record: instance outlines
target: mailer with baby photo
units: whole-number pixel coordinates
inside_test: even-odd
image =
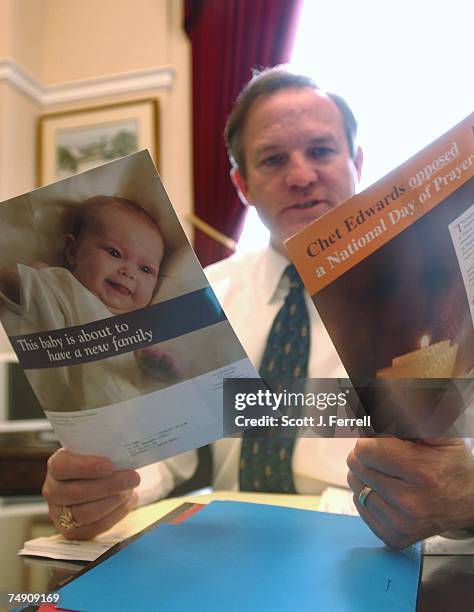
[[[0,318],[19,360],[36,395],[63,446],[73,452],[110,456],[117,468],[136,468],[223,437],[222,386],[224,377],[257,377],[209,284],[177,218],[147,151],[143,151],[12,199],[0,205],[2,240],[0,248]]]

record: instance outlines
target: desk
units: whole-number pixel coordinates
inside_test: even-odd
[[[474,556],[454,556],[424,556],[421,586],[417,612],[466,612],[473,609],[474,595]],[[28,513],[24,507],[19,515],[22,520],[18,523],[15,534],[15,547],[10,546],[6,549],[0,544],[1,575],[4,568],[15,566],[19,568],[17,575],[11,576],[9,584],[0,584],[0,590],[5,590],[45,592],[53,589],[60,582],[80,569],[83,565],[33,558],[21,558],[16,555],[24,540],[32,537],[31,532],[32,524],[42,523],[37,506],[32,512],[28,520],[24,520]],[[163,501],[140,510],[137,518],[128,516],[121,525],[128,529],[131,523],[138,521],[144,525],[166,514],[184,502],[206,503],[215,499],[247,501],[254,501],[260,503],[270,503],[308,509],[315,509],[318,504],[318,497],[245,493],[235,492],[217,492],[199,496],[188,496]],[[0,514],[0,532],[2,539],[6,536],[6,528],[12,533],[5,521],[12,520],[12,515],[4,516]]]

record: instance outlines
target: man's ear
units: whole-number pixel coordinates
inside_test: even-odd
[[[65,242],[65,256],[68,263],[71,268],[74,268],[76,262],[77,256],[77,245],[78,247],[77,239],[71,234],[67,234]]]
[[[244,205],[253,205],[249,197],[249,191],[248,184],[246,180],[242,175],[238,167],[233,167],[230,172],[230,176],[233,184],[241,200]]]
[[[358,147],[354,159],[354,163],[357,173],[358,179],[360,182],[361,177],[363,162],[363,152],[361,148],[362,147]]]

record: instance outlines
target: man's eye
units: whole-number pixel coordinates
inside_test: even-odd
[[[261,163],[262,166],[271,168],[276,167],[277,167],[283,164],[285,157],[283,154],[275,154],[270,156],[263,159]]]
[[[317,146],[319,147],[313,147],[309,149],[308,153],[311,158],[315,159],[319,159],[327,157],[333,154],[334,153],[334,149],[327,147]]]
[[[116,258],[120,258],[120,252],[116,249],[112,247],[108,247],[107,250],[107,251],[112,257]]]

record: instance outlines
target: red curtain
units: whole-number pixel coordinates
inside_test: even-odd
[[[245,210],[237,197],[229,177],[230,168],[224,144],[223,135],[226,118],[241,88],[250,78],[252,68],[256,66],[264,67],[289,62],[302,0],[185,0],[185,28],[192,45],[194,181],[194,212],[199,218],[227,236],[237,239],[240,234]],[[231,253],[225,247],[196,230],[194,246],[202,266],[218,261]]]

